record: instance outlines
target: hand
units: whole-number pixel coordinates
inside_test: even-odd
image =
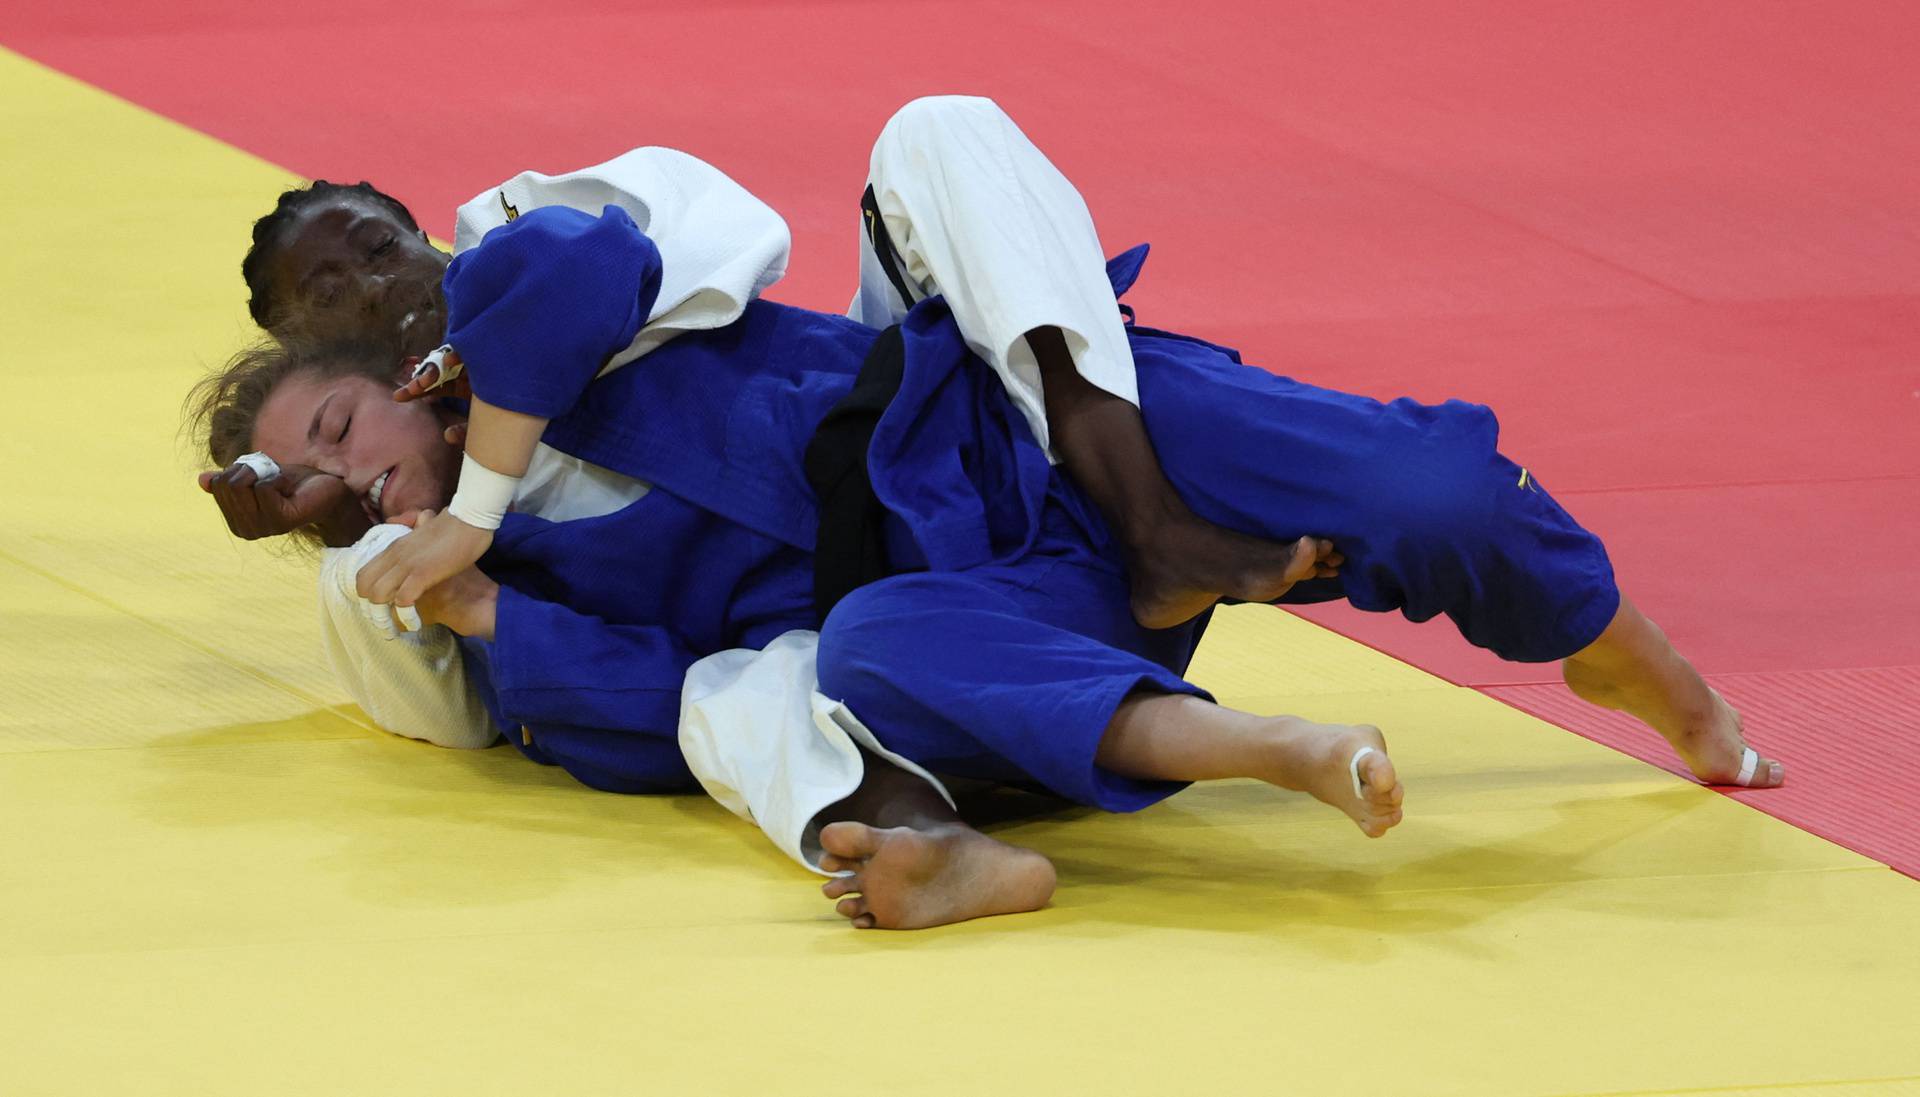
[[[376,523],[359,497],[342,479],[305,466],[283,466],[279,477],[263,483],[251,467],[237,463],[224,470],[203,472],[198,477],[199,486],[214,497],[233,535],[250,540],[282,535],[307,525],[314,525],[329,547],[349,547]]]
[[[414,533],[401,538],[362,568],[355,579],[359,596],[372,602],[410,607],[429,589],[467,569],[481,557],[492,542],[493,532],[477,529],[446,512],[423,511],[414,522]]]
[[[418,600],[416,607],[424,624],[442,624],[461,635],[489,641],[493,640],[499,586],[474,567],[469,567],[429,589]]]
[[[394,396],[395,402],[410,402],[432,393],[463,398],[471,397],[471,387],[463,371],[444,387],[444,391],[440,391],[440,370],[438,366],[430,364],[395,390]],[[448,349],[443,357],[450,367],[458,367],[463,364],[457,352]],[[402,361],[403,368],[418,369],[421,359],[411,356]]]

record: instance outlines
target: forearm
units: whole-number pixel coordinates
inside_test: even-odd
[[[533,453],[550,420],[546,418],[522,413],[495,406],[476,396],[471,401],[466,449],[466,453],[488,469],[505,476],[519,477],[526,473]]]

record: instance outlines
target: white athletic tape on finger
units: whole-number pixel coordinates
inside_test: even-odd
[[[453,351],[451,344],[444,344],[427,355],[415,369],[410,380],[419,380],[430,370],[438,370],[438,375],[433,384],[429,386],[428,391],[443,386],[459,376],[463,371],[463,365],[457,358],[449,363],[448,357]]]
[[[1363,782],[1359,772],[1360,764],[1365,757],[1376,752],[1376,748],[1368,746],[1361,748],[1355,752],[1350,761],[1350,774],[1356,799],[1365,799]]]
[[[417,632],[423,629],[423,623],[416,608],[411,606],[392,606],[361,599],[362,612],[366,619],[389,640],[396,639],[406,632]]]
[[[272,458],[261,452],[253,452],[242,455],[235,460],[234,464],[246,466],[255,472],[259,482],[268,482],[277,478],[282,470]]]
[[[1757,772],[1759,757],[1756,751],[1750,747],[1745,749],[1743,756],[1742,765],[1738,775],[1733,783],[1739,786],[1746,787],[1750,786]]]
[[[397,638],[398,632],[389,606],[364,599],[359,599],[359,604],[364,618],[386,639],[391,640]]]

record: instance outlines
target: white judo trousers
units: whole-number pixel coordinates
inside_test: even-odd
[[[891,118],[873,149],[869,183],[913,293],[944,296],[969,347],[995,370],[1043,445],[1049,440],[1039,371],[1023,334],[1044,325],[1062,329],[1079,372],[1100,388],[1138,404],[1132,357],[1091,218],[1080,195],[998,106],[985,98],[937,97],[913,101]],[[677,731],[684,757],[706,791],[803,866],[821,872],[815,817],[858,787],[864,773],[863,750],[922,777],[947,797],[939,779],[882,747],[851,711],[815,690],[816,633],[795,630],[760,651],[736,650],[711,655],[689,668]],[[482,193],[458,211],[456,254],[526,209],[559,204],[598,214],[607,203],[623,206],[661,250],[665,281],[649,322],[609,369],[631,361],[683,331],[724,326],[785,272],[791,237],[778,215],[718,170],[676,149],[641,148],[601,165],[554,177],[528,171]],[[354,592],[354,576],[396,532],[381,526],[358,546],[326,551],[320,578],[322,630],[334,672],[362,708],[388,731],[450,747],[486,747],[497,734],[466,679],[454,635],[442,627],[395,636]],[[642,496],[648,485],[541,446],[515,498],[514,509],[556,521],[609,513]],[[861,225],[861,284],[849,315],[877,328],[899,321],[909,306],[889,279]]]

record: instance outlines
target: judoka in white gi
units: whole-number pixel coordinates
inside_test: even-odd
[[[1079,713],[1064,723],[1078,729],[1092,728],[1098,742],[1080,743],[1078,751],[1065,751],[1068,764],[1057,772],[1045,772],[1050,761],[1045,752],[1022,758],[1020,745],[984,742],[967,736],[980,732],[985,724],[994,722],[992,712],[971,716],[964,711],[972,698],[991,691],[995,681],[965,681],[963,674],[944,686],[929,691],[924,683],[902,691],[900,682],[890,679],[885,663],[898,656],[886,655],[876,665],[873,643],[883,641],[883,648],[896,648],[903,633],[888,626],[915,605],[937,605],[950,609],[959,634],[978,624],[980,632],[972,639],[991,648],[1004,623],[995,620],[1015,605],[977,604],[976,595],[987,594],[990,601],[1009,592],[991,588],[1019,579],[1015,576],[987,576],[986,571],[1011,563],[1007,558],[995,558],[991,550],[982,559],[971,561],[942,560],[958,551],[963,556],[968,549],[939,544],[939,538],[928,533],[940,525],[936,519],[916,525],[917,539],[918,561],[899,569],[910,572],[857,591],[847,600],[858,607],[849,611],[845,602],[835,618],[847,622],[844,628],[829,628],[834,668],[828,678],[839,680],[840,687],[831,691],[841,695],[864,695],[869,704],[856,703],[854,708],[886,713],[886,722],[894,726],[894,735],[881,737],[890,742],[910,742],[919,756],[959,771],[973,769],[985,776],[1022,776],[1039,779],[1061,793],[1109,807],[1129,808],[1156,799],[1171,789],[1162,780],[1180,780],[1229,775],[1261,775],[1280,784],[1306,788],[1354,815],[1370,833],[1380,832],[1397,820],[1397,786],[1376,733],[1366,729],[1323,729],[1316,732],[1301,726],[1289,726],[1284,734],[1249,717],[1241,717],[1195,699],[1196,691],[1177,680],[1177,669],[1183,664],[1197,628],[1150,634],[1131,622],[1075,620],[1076,628],[1067,630],[1083,638],[1099,633],[1106,643],[1093,646],[1117,647],[1142,664],[1136,667],[1121,659],[1116,680],[1113,666],[1083,678],[1083,682],[1097,679],[1109,684],[1132,675],[1113,695],[1090,698],[1090,713]],[[827,867],[854,867],[850,863],[867,857],[854,884],[835,883],[828,886],[839,889],[861,888],[869,894],[863,899],[848,898],[842,906],[858,924],[916,924],[927,919],[944,920],[959,910],[962,915],[992,911],[952,906],[915,913],[902,913],[880,878],[887,865],[887,835],[851,823],[828,827],[821,840],[831,848],[836,830],[848,842],[838,855],[819,861],[809,847],[807,824],[822,818],[823,809],[834,800],[822,798],[850,791],[847,777],[827,782],[807,804],[789,804],[793,809],[785,823],[775,823],[780,801],[795,789],[810,789],[807,781],[777,777],[769,780],[765,772],[744,772],[740,759],[757,757],[760,750],[737,750],[723,745],[708,755],[703,754],[702,736],[709,736],[717,728],[727,735],[755,724],[761,718],[776,711],[791,714],[792,721],[784,721],[772,737],[780,743],[826,749],[812,749],[804,753],[829,773],[834,759],[841,761],[840,773],[848,775],[856,785],[859,779],[859,756],[851,744],[858,741],[874,752],[886,752],[883,743],[864,731],[845,708],[825,700],[804,687],[805,673],[797,669],[807,662],[804,649],[811,638],[791,630],[778,636],[760,636],[757,646],[765,648],[765,654],[757,657],[733,651],[707,657],[707,662],[694,664],[686,679],[687,712],[680,721],[683,739],[690,737],[688,756],[712,789],[738,810],[744,806],[767,824],[776,841],[805,862],[818,862]],[[1623,609],[1604,569],[1604,555],[1588,551],[1563,554],[1577,561],[1581,581],[1570,581],[1565,573],[1554,576],[1540,596],[1564,611],[1571,605],[1578,612],[1558,614],[1562,627],[1557,633],[1538,624],[1526,625],[1526,614],[1491,612],[1462,603],[1474,601],[1471,594],[1454,593],[1433,599],[1418,591],[1398,590],[1365,575],[1346,582],[1343,590],[1325,589],[1326,578],[1320,591],[1306,593],[1308,597],[1336,596],[1343,593],[1369,608],[1404,608],[1412,617],[1444,610],[1455,615],[1472,638],[1520,658],[1551,658],[1574,655],[1569,664],[1569,680],[1577,678],[1573,668],[1592,662],[1594,653],[1610,654],[1608,648],[1620,646],[1597,639],[1603,631],[1609,631],[1631,612]],[[1070,582],[1056,569],[1048,574],[1046,584],[1055,594],[1068,593],[1081,596],[1079,608],[1067,614],[1068,618],[1091,606],[1097,616],[1102,606],[1110,611],[1116,602],[1126,606],[1124,578],[1116,588],[1113,578],[1121,572],[1118,566],[1103,568],[1100,563],[1114,564],[1110,554],[1102,551],[1097,530],[1089,542],[1088,531],[1098,520],[1086,512],[1085,503],[1056,477],[1045,471],[1045,461],[1021,463],[1022,445],[1038,453],[1037,435],[1043,437],[1044,418],[1034,414],[1031,389],[1036,387],[1027,376],[1028,399],[1019,404],[1020,424],[977,421],[973,426],[987,425],[989,434],[996,430],[1013,444],[1003,447],[998,456],[1013,458],[1003,471],[1011,477],[1005,484],[1027,489],[1038,487],[1038,495],[1029,489],[1023,497],[1026,502],[1039,504],[1037,510],[1030,506],[1023,529],[1027,541],[1015,557],[1048,556],[1062,557],[1080,551],[1088,574]],[[1415,405],[1384,407],[1365,402],[1295,385],[1294,389],[1280,394],[1302,408],[1318,407],[1327,414],[1321,418],[1336,431],[1363,432],[1383,424],[1431,437],[1435,424],[1443,420],[1469,435],[1485,435],[1485,453],[1474,454],[1471,464],[1487,464],[1491,454],[1490,420],[1483,421],[1464,405],[1438,409],[1420,409]],[[1182,453],[1182,445],[1177,437],[1154,436],[1163,453],[1173,452],[1176,456],[1168,459],[1169,468],[1190,497],[1203,500],[1202,512],[1243,528],[1286,537],[1298,526],[1279,529],[1257,516],[1236,512],[1232,498],[1237,492],[1227,487],[1211,493],[1204,485],[1184,480],[1177,466],[1186,464],[1220,466],[1218,451]],[[1018,401],[1022,395],[1022,377],[1016,352],[1021,345],[1020,331],[1014,330],[1008,338],[994,335],[990,324],[966,320],[965,296],[948,291],[948,298],[961,322],[958,330],[968,332],[967,342],[1009,380],[1008,388]],[[1377,528],[1369,531],[1367,521],[1322,505],[1319,509],[1329,528],[1343,526],[1378,567],[1390,572],[1421,555],[1417,552],[1403,559],[1400,546],[1385,544]],[[1117,285],[1107,290],[1103,316],[1076,307],[1070,302],[1049,313],[1009,313],[1013,325],[1032,323],[1034,317],[1058,317],[1068,321],[1054,325],[1079,334],[1086,346],[1069,341],[1076,351],[1086,352],[1095,346],[1095,340],[1085,338],[1084,330],[1100,331],[1102,318],[1118,329],[1117,313],[1112,309],[1112,294]],[[1522,524],[1526,536],[1538,542],[1542,527],[1572,543],[1585,537],[1547,501],[1532,507]],[[727,707],[733,699],[755,696],[756,668],[784,663],[795,675],[778,679],[783,683],[765,691],[785,701],[771,705],[750,699],[736,710]],[[564,249],[566,232],[592,233],[602,231],[600,225],[610,220],[610,213],[591,225],[592,218],[575,217],[574,223],[552,239],[538,240],[537,232],[521,231],[522,243],[538,242],[534,257]],[[920,223],[907,216],[890,235],[903,242],[902,251],[918,257],[923,264],[928,253],[939,251],[923,243],[936,237]],[[1146,335],[1149,356],[1166,360],[1159,363],[1169,377],[1178,374],[1177,361],[1191,342],[1168,337]],[[1491,554],[1474,560],[1480,575],[1498,587],[1504,583],[1508,594],[1513,592],[1513,575],[1501,573],[1502,567],[1511,570],[1517,557],[1490,549]],[[431,633],[407,640],[416,653],[448,670],[456,663],[444,637],[432,637]],[[398,484],[406,486],[404,480],[396,481],[397,469],[377,474],[368,484],[367,495],[388,514],[404,503],[385,494]],[[790,532],[780,529],[787,516],[775,509],[751,515],[742,510],[733,515],[737,524],[746,527],[761,526],[760,534]],[[611,776],[615,770],[595,771],[593,750],[574,744],[572,768],[590,782],[612,787],[617,780],[595,781],[595,777]],[[1185,418],[1189,425],[1206,410],[1183,405],[1179,393],[1168,391],[1160,405],[1175,422]],[[669,292],[663,277],[651,315],[655,324],[672,315],[673,309],[684,302],[677,291]],[[565,692],[567,676],[564,668],[542,664],[540,669],[550,676],[546,682],[532,686],[532,691]],[[617,506],[643,488],[631,483],[617,484],[612,476],[601,476],[608,483],[616,485],[600,504]],[[394,713],[394,707],[370,695],[361,699],[378,718],[404,724],[408,718],[398,714],[382,716],[382,711]],[[1424,515],[1411,508],[1403,515],[1410,532],[1400,537],[1402,541],[1417,541],[1424,535],[1430,537],[1433,531],[1416,529]],[[922,290],[947,289],[936,268],[926,265],[927,276],[916,272],[910,276]],[[550,476],[530,476],[522,510],[530,510],[539,505],[531,500],[540,485],[554,482]],[[314,418],[310,434],[331,439],[334,426],[323,409]],[[475,204],[494,199],[504,217],[510,209],[524,212],[533,202],[499,201],[499,195],[490,192]],[[517,683],[496,684],[491,695],[497,703],[502,697],[526,692],[527,687]],[[1180,757],[1173,760],[1163,756],[1172,744],[1165,742],[1162,732],[1174,727],[1181,728],[1180,744],[1173,749]],[[657,217],[651,222],[661,237],[659,255],[670,256],[671,226],[661,226]],[[355,659],[349,640],[338,640],[336,650],[343,663],[351,664]],[[702,496],[701,485],[681,483],[676,494],[682,499]],[[797,531],[789,534],[790,548],[806,548],[810,531]],[[570,726],[583,727],[578,718],[595,716],[586,706],[575,706],[579,711],[568,712]],[[1259,390],[1261,381],[1226,370],[1221,375]],[[950,726],[945,742],[939,733],[923,734],[928,723],[939,723],[943,718]],[[893,287],[892,278],[884,286],[869,282],[863,285],[863,295],[883,296],[883,290]],[[1098,251],[1093,251],[1079,263],[1084,271],[1099,272]],[[549,576],[564,574],[572,564],[545,559]],[[344,591],[341,573],[345,568],[329,561],[335,591]],[[497,671],[502,661],[497,657],[500,650],[511,645],[496,635],[491,666]],[[685,366],[699,366],[700,351],[696,348],[681,353]],[[576,435],[567,447],[579,454],[595,448]],[[794,607],[788,605],[767,611],[769,619],[795,615]],[[372,662],[393,668],[404,664],[387,652]],[[1697,759],[1690,754],[1689,759],[1710,769],[1726,765],[1725,760]],[[901,486],[876,475],[875,489],[882,492]],[[927,330],[915,330],[915,317],[908,316],[908,335],[931,338]],[[524,551],[532,537],[521,537],[522,560],[539,557],[539,551]],[[1003,663],[996,665],[1011,688],[1017,675]],[[550,641],[567,635],[564,625],[544,630]],[[714,495],[707,503],[723,512],[729,508],[728,502]],[[506,663],[522,671],[537,661],[506,659]],[[259,432],[273,434],[267,413],[262,412]],[[1143,335],[1135,332],[1130,339],[1136,355],[1141,352]],[[983,518],[986,528],[1004,523],[1005,515]],[[1512,470],[1496,462],[1489,466],[1496,475],[1505,476]],[[350,611],[340,619],[355,624],[364,619],[355,611]],[[613,225],[615,232],[638,228],[637,219],[630,219],[625,226]],[[1592,673],[1611,679],[1619,678],[1603,665]],[[616,462],[633,467],[634,457],[630,452],[622,458],[615,454]],[[1234,468],[1229,473],[1249,473],[1249,483],[1258,478],[1258,471]],[[896,509],[912,510],[912,501],[901,501],[896,491]],[[817,337],[829,342],[846,333],[824,332]],[[479,723],[470,706],[465,711],[469,727]],[[444,684],[454,680],[452,674],[437,674],[434,680]],[[775,754],[796,759],[801,756],[784,747]],[[1016,594],[1037,589],[1031,584],[1021,586],[1015,581]],[[735,632],[752,633],[755,626],[739,628],[740,620],[734,620]],[[576,692],[593,688],[590,681],[578,680]],[[1311,447],[1318,442],[1314,438],[1296,438],[1297,443]],[[765,308],[739,323],[747,324],[766,314]],[[557,494],[586,496],[585,490],[568,489]],[[971,743],[970,748],[953,753],[954,742]],[[773,264],[761,266],[753,279],[756,283]],[[1034,878],[1031,861],[1025,862],[1024,878]],[[349,629],[336,630],[339,636],[366,635]],[[443,713],[424,714],[429,722],[445,719]],[[1291,503],[1311,509],[1312,500],[1295,499]],[[991,110],[975,101],[966,108],[974,111]],[[1733,744],[1714,744],[1738,751],[1736,727]],[[1118,281],[1130,279],[1130,270],[1120,269]],[[1283,742],[1291,744],[1291,757],[1277,746]],[[895,456],[909,457],[910,444],[899,450]],[[1207,347],[1205,354],[1225,358],[1223,353]],[[1251,744],[1260,744],[1255,756],[1245,753]],[[1522,610],[1541,610],[1547,605],[1523,605]],[[911,459],[898,462],[901,468],[913,468]],[[428,650],[435,641],[443,645],[438,653]],[[1032,887],[1027,887],[1022,902],[1030,902]],[[911,766],[896,755],[894,760],[910,771]],[[592,365],[595,373],[604,361],[604,355]],[[899,314],[889,301],[888,317]],[[1332,484],[1333,489],[1367,486]],[[925,402],[926,407],[939,407],[938,399]],[[1088,223],[1084,239],[1092,240],[1091,227]],[[497,293],[490,303],[497,309],[500,299]],[[475,341],[484,346],[487,337],[480,334]],[[916,286],[910,284],[904,290],[911,296]],[[1523,477],[1514,486],[1524,492]],[[888,215],[889,229],[893,228],[895,217]],[[792,728],[804,728],[803,734],[792,734]],[[943,637],[941,642],[952,642],[954,634]],[[422,601],[422,609],[430,608],[430,599]],[[932,322],[936,327],[945,317],[935,317]],[[670,258],[663,266],[670,270],[674,265]],[[882,445],[882,436],[876,433],[876,445]],[[688,295],[685,300],[697,299],[698,292]],[[981,294],[983,299],[992,302],[991,294]],[[1258,429],[1259,424],[1244,424],[1250,429]],[[557,647],[568,648],[567,642],[557,642]],[[776,604],[781,596],[769,593]],[[876,196],[887,192],[876,186]],[[578,645],[571,646],[574,651],[585,650]],[[885,180],[876,172],[876,183]],[[1029,299],[1023,295],[1017,298],[1021,303]],[[874,894],[877,886],[881,894],[877,900]],[[753,549],[741,550],[751,557]],[[1130,628],[1136,632],[1119,636]],[[1150,414],[1156,405],[1148,403]],[[1167,357],[1176,348],[1181,352]],[[712,639],[703,647],[713,647]],[[956,284],[967,284],[955,277]],[[711,713],[722,713],[717,720]],[[665,512],[655,514],[658,521]],[[350,473],[362,470],[342,469]],[[938,515],[920,517],[938,519]],[[950,686],[951,692],[940,692]]]

